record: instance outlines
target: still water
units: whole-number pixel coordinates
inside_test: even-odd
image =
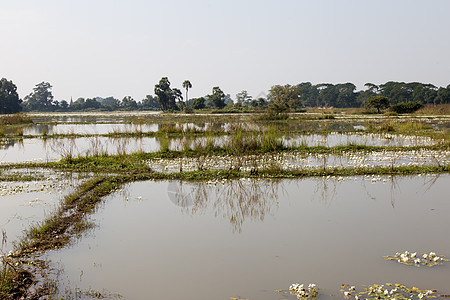
[[[4,253],[14,249],[14,242],[17,242],[31,226],[40,222],[54,211],[63,197],[74,190],[74,187],[80,183],[80,179],[78,174],[67,174],[62,172],[58,172],[45,170],[34,170],[30,171],[24,170],[13,170],[24,175],[28,174],[42,177],[42,180],[14,182],[0,181],[0,232],[5,239],[0,245],[0,252]],[[11,171],[2,171],[5,173],[11,173]]]
[[[138,151],[151,152],[159,151],[161,148],[161,137],[118,138],[99,136],[91,136],[93,137],[63,138],[27,138],[23,139],[9,138],[0,139],[0,162],[4,162],[15,163],[33,161],[49,161],[58,160],[69,155],[73,157],[100,154],[104,152],[111,154],[125,153],[130,154]],[[343,146],[353,144],[372,146],[419,146],[434,145],[443,141],[436,140],[426,137],[419,137],[385,134],[332,133],[323,135],[315,134],[301,134],[282,137],[281,139],[286,146],[322,146],[326,147]],[[184,138],[177,138],[169,139],[169,149],[174,150],[183,150],[185,142],[193,149],[196,143],[206,144],[207,138],[203,137],[188,139]],[[213,141],[216,146],[223,146],[232,142],[233,136],[223,136],[221,137],[214,137]]]
[[[75,289],[106,291],[120,294],[126,299],[229,299],[233,297],[247,299],[295,299],[295,296],[280,294],[274,290],[287,289],[291,283],[316,283],[320,289],[319,299],[342,299],[339,290],[341,283],[356,285],[358,289],[368,284],[400,283],[425,289],[436,289],[443,294],[449,294],[450,263],[431,268],[407,266],[384,260],[383,256],[405,251],[431,252],[450,257],[450,242],[448,231],[450,226],[449,175],[407,177],[381,177],[317,178],[297,180],[265,181],[244,180],[202,183],[190,183],[174,181],[138,182],[127,185],[123,190],[106,197],[103,205],[92,218],[98,226],[70,248],[48,253],[49,257],[62,271],[60,278],[61,296]]]

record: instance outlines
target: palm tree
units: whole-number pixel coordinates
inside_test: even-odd
[[[185,80],[182,85],[184,89],[185,87],[186,91],[186,104],[188,100],[188,92],[189,88],[192,88],[192,85],[190,81],[189,80]]]

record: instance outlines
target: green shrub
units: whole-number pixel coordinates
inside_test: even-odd
[[[413,101],[415,102],[400,102],[396,104],[391,107],[391,110],[399,114],[406,113],[412,113],[418,110],[423,107],[423,104],[418,101]]]

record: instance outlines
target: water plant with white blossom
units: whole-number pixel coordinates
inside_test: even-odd
[[[444,255],[438,255],[434,252],[424,253],[419,254],[416,252],[403,251],[402,253],[398,252],[393,256],[384,256],[385,260],[395,261],[402,264],[411,265],[418,266],[416,267],[425,266],[432,267],[437,265],[441,265],[445,262],[450,261],[449,259],[446,259]]]
[[[387,283],[383,285],[374,284],[367,286],[364,291],[360,292],[357,291],[355,286],[351,286],[347,284],[343,284],[340,291],[346,299],[355,298],[355,300],[366,299],[366,300],[379,299],[403,300],[428,299],[437,297],[436,290],[432,290],[428,289],[424,290],[416,287],[408,288],[406,285],[398,284]]]
[[[310,283],[306,288],[304,284],[295,283],[290,285],[289,290],[291,295],[295,295],[299,299],[309,299],[316,298],[318,294],[319,289],[316,284],[312,283]]]

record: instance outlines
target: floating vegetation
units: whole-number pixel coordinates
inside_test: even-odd
[[[309,284],[307,288],[306,287],[305,289],[304,284],[293,283],[289,288],[289,292],[291,295],[295,295],[298,299],[312,299],[317,297],[319,289],[316,284],[312,283]]]
[[[362,292],[357,292],[355,286],[351,286],[347,284],[343,284],[340,291],[343,293],[344,297],[348,299],[353,296],[357,300],[364,298],[367,300],[370,299],[385,299],[400,300],[423,299],[436,298],[436,290],[422,290],[416,287],[409,288],[404,285],[396,283],[397,284],[387,283],[385,285],[381,285],[375,284],[370,285]]]
[[[402,253],[397,252],[394,256],[384,256],[385,260],[396,261],[403,264],[410,265],[418,266],[416,267],[425,266],[432,267],[437,265],[441,265],[445,262],[450,260],[445,258],[443,255],[438,255],[434,252],[418,254],[415,252],[411,253],[406,251]]]

